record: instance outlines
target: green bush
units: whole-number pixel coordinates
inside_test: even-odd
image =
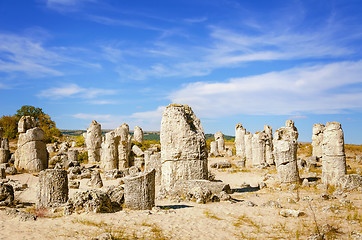
[[[75,137],[76,145],[76,147],[80,147],[84,146],[85,142],[85,140],[83,136],[84,135],[79,135]]]
[[[86,151],[84,152],[80,152],[78,155],[78,162],[81,163],[87,163],[88,161],[88,152]]]

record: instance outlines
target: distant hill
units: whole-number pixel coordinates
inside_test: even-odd
[[[160,141],[160,132],[158,131],[145,131],[144,134],[144,140],[147,140]],[[60,130],[63,135],[68,136],[78,136],[86,132],[86,130]],[[234,140],[235,138],[234,136],[224,135],[225,140]],[[211,134],[205,134],[206,139],[213,139],[215,135]],[[102,135],[110,131],[113,131],[110,129],[106,129],[102,130]],[[130,134],[133,135],[133,131],[130,131]]]

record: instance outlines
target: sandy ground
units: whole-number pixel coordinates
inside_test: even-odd
[[[36,221],[20,221],[18,217],[5,214],[4,207],[0,213],[0,239],[91,239],[102,233],[109,232],[113,235],[114,239],[307,239],[309,235],[318,231],[326,231],[327,223],[330,227],[326,239],[355,239],[356,233],[362,233],[361,215],[362,211],[362,196],[360,192],[349,192],[344,196],[328,200],[323,200],[320,195],[327,191],[313,187],[302,187],[297,190],[288,190],[289,186],[279,186],[275,181],[276,169],[272,168],[261,170],[248,168],[244,169],[210,169],[215,174],[217,179],[229,184],[235,192],[231,195],[236,201],[199,204],[192,202],[172,202],[168,200],[156,200],[156,208],[151,211],[132,211],[126,210],[113,213],[102,214],[86,213],[63,216],[61,212],[53,212],[49,210],[40,210],[36,212],[39,216]],[[16,192],[16,198],[24,202],[34,203],[36,198],[36,185],[38,178],[30,174],[20,174],[7,177],[28,184],[29,188],[24,191]],[[305,215],[300,217],[284,217],[279,214],[281,209],[260,206],[270,200],[277,201],[282,205],[283,209],[292,209],[304,211]],[[209,158],[209,164],[220,161],[229,161],[233,163],[233,158]],[[257,189],[258,183],[264,180],[268,187],[261,189]],[[81,190],[89,189],[86,184],[87,180],[81,180]],[[116,184],[117,181],[104,181],[105,186]],[[308,177],[311,173],[302,173],[301,177]],[[253,207],[248,205],[249,200],[257,205]],[[70,195],[79,190],[70,189]],[[252,185],[246,189],[244,183]],[[267,175],[272,177],[265,181]],[[35,208],[31,205],[27,210]]]

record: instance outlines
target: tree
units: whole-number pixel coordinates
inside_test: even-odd
[[[4,136],[3,137],[10,139],[15,139],[17,135],[17,117],[15,116],[7,116],[3,115],[0,119],[0,127],[3,127],[4,132]]]
[[[15,115],[18,119],[18,120],[23,116],[30,116],[34,117],[36,121],[38,126],[43,130],[45,134],[45,138],[44,141],[50,143],[48,142],[53,142],[57,141],[55,137],[61,137],[62,135],[60,131],[56,126],[55,122],[51,120],[50,116],[49,115],[44,113],[41,108],[37,108],[33,106],[27,105],[25,105],[20,108]]]
[[[22,109],[18,109],[16,114],[14,115],[19,119],[23,116],[30,116],[34,117],[36,121],[39,121],[40,116],[43,115],[44,115],[44,113],[41,108],[36,108],[33,106],[27,105],[25,105],[20,108]]]

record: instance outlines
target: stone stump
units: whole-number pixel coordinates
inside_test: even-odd
[[[210,156],[215,156],[215,157],[219,156],[218,147],[218,145],[216,141],[212,141],[210,144]]]
[[[312,156],[314,156],[318,158],[319,159],[322,157],[323,153],[322,149],[323,137],[323,133],[325,129],[325,125],[319,123],[313,125],[312,145],[313,149]]]
[[[62,204],[67,202],[68,198],[68,182],[67,171],[62,169],[46,169],[48,170],[41,171],[39,175],[39,181],[37,201],[37,207],[49,207],[58,206]]]
[[[282,183],[295,183],[300,181],[297,162],[297,142],[298,134],[297,130],[294,126],[294,122],[290,120],[286,121],[286,126],[279,129],[275,132],[273,141],[274,149],[275,162],[277,170],[279,181]]]
[[[241,123],[238,123],[235,128],[235,142],[236,156],[240,157],[241,159],[246,158],[245,145],[245,138],[246,130],[243,128]]]
[[[323,138],[322,149],[323,153],[322,158],[322,183],[331,185],[335,185],[338,179],[346,174],[346,160],[344,148],[344,134],[340,123],[336,122],[328,122],[325,127],[323,134]]]
[[[185,105],[170,104],[164,111],[161,123],[161,131],[160,135],[162,167],[162,184],[166,192],[170,190],[177,180],[182,179],[186,180],[197,179],[208,179],[208,152],[204,132],[200,120],[195,115],[189,106]]]
[[[86,144],[88,152],[88,159],[89,163],[98,163],[100,162],[101,148],[102,141],[101,130],[101,125],[94,120],[91,123],[90,127],[87,129],[87,133]]]
[[[137,142],[142,143],[143,141],[143,131],[141,127],[137,126],[135,126],[134,131],[134,135],[133,137],[135,142]]]
[[[145,172],[134,175],[131,175],[124,178],[124,192],[125,204],[126,208],[134,210],[151,210],[155,203],[155,171],[154,169],[149,172]]]
[[[0,163],[7,163],[10,157],[9,144],[8,138],[4,138],[0,137]],[[2,134],[1,135],[2,137]]]

